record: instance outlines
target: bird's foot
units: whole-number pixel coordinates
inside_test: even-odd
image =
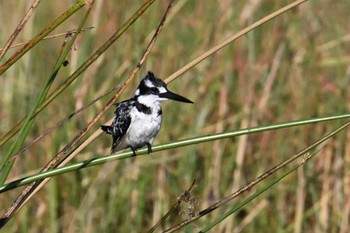
[[[145,144],[147,145],[148,150],[148,154],[152,152],[152,147],[150,143]]]
[[[133,153],[132,157],[133,156],[136,156],[136,149],[132,147],[131,148],[131,149]]]

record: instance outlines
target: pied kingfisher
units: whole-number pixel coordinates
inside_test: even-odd
[[[112,134],[112,144],[111,153],[130,147],[133,152],[133,155],[136,155],[136,149],[140,148],[147,145],[148,153],[152,152],[151,145],[161,126],[162,118],[162,111],[160,102],[167,100],[174,100],[187,103],[193,103],[193,102],[168,90],[166,85],[162,80],[157,78],[150,70],[145,77],[140,83],[136,91],[134,96],[130,99],[116,104],[115,117],[111,126],[102,125],[101,129],[108,134]]]

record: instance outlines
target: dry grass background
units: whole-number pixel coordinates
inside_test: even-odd
[[[164,119],[162,129],[154,144],[255,126],[302,119],[341,114],[349,111],[350,46],[349,42],[350,2],[318,0],[307,2],[256,29],[194,67],[170,84],[169,88],[196,102],[193,106],[168,102],[163,105]],[[252,179],[337,127],[340,121],[322,123],[262,133],[190,146],[80,170],[53,178],[3,229],[7,232],[117,232],[143,232],[156,223],[167,211],[181,193],[197,178],[196,185],[192,193],[194,208],[199,211],[242,186]],[[218,232],[348,232],[350,228],[350,148],[349,144],[350,134],[349,129],[333,138],[314,159],[241,209],[239,213],[227,219],[215,228]],[[148,69],[163,79],[239,30],[289,3],[285,1],[209,1],[195,1],[177,0],[174,4],[171,14],[150,55],[134,83],[124,92],[123,99],[129,98]],[[31,141],[56,122],[113,87],[122,84],[136,65],[167,6],[167,1],[157,1],[144,15],[72,85],[43,112],[39,114],[27,140]],[[41,42],[0,77],[0,135],[4,134],[28,112],[34,97],[50,73],[64,38],[60,37]],[[80,34],[69,56],[69,65],[61,70],[53,87],[58,85],[70,74],[124,22],[144,1],[97,1],[86,25],[95,27]],[[79,132],[101,108],[108,98],[104,98],[32,147],[17,159],[10,175],[10,180],[36,172]],[[67,9],[73,1],[42,1],[16,42],[22,42],[31,38],[51,21]],[[0,45],[4,44],[30,5],[31,1],[3,1],[0,8]],[[80,161],[109,153],[110,137],[102,135],[79,154],[75,160]],[[194,232],[227,210],[228,204],[182,231]],[[79,12],[50,34],[76,29],[83,12]],[[188,217],[189,207],[184,204],[166,223],[164,229]],[[21,188],[1,194],[0,209],[5,210],[20,192]],[[1,155],[9,149],[9,143],[0,148]],[[114,114],[111,109],[103,120],[107,120]],[[249,193],[239,197],[238,201],[244,199]],[[14,51],[10,50],[6,58]]]

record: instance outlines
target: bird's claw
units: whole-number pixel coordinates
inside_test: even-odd
[[[150,143],[147,143],[148,153],[149,155],[152,151],[152,147]]]

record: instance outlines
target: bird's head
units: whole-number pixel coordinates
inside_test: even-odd
[[[148,71],[148,73],[145,77],[140,83],[135,93],[135,98],[136,96],[139,100],[143,98],[149,100],[157,101],[172,100],[188,103],[193,103],[193,102],[184,97],[181,96],[172,92],[167,89],[167,85],[162,80],[157,78],[152,72]]]

